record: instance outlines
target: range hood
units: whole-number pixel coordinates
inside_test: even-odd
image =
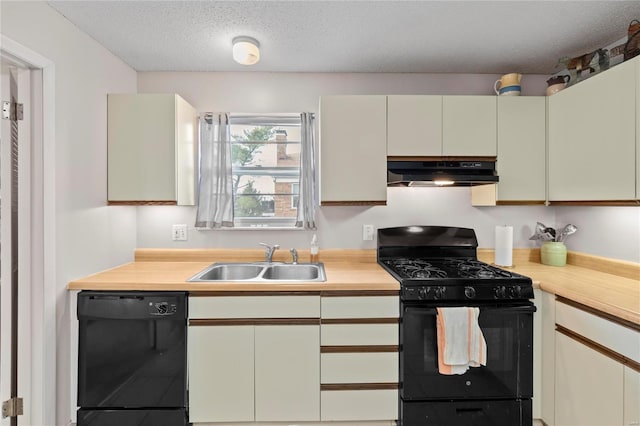
[[[387,162],[387,186],[394,186],[471,186],[495,183],[499,181],[495,168],[495,161],[481,160],[456,160],[452,161],[444,160],[431,160],[427,161],[413,160],[391,161]]]

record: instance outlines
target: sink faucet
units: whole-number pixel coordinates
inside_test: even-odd
[[[265,261],[269,263],[273,262],[272,258],[275,251],[276,250],[280,248],[280,246],[276,244],[272,246],[268,244],[261,242],[259,244],[265,247]]]
[[[291,247],[290,252],[292,256],[292,262],[293,264],[297,264],[298,262],[298,253],[296,249]]]

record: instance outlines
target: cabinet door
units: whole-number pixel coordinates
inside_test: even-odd
[[[539,419],[542,418],[542,401],[541,397],[542,387],[542,321],[543,305],[542,290],[538,289],[534,289],[534,304],[537,310],[534,314],[533,319],[533,389],[532,408],[533,418]]]
[[[128,203],[146,203],[194,205],[195,174],[195,147],[197,120],[195,109],[180,97],[173,94],[109,94],[108,99],[108,198],[109,202]]]
[[[322,422],[339,421],[352,421],[363,422],[355,424],[363,424],[368,425],[373,424],[366,421],[374,422],[385,419],[389,420],[393,425],[398,417],[398,389],[380,389],[370,390],[332,390],[322,391],[321,397],[322,413]]]
[[[190,326],[188,335],[189,383],[189,417],[191,422],[225,422],[254,421],[254,326]]]
[[[255,421],[320,421],[320,390],[319,325],[279,325],[277,326],[255,326]]]
[[[443,155],[448,156],[496,156],[497,152],[496,133],[496,96],[443,96]]]
[[[320,188],[322,205],[377,204],[386,204],[386,148],[387,144],[386,131],[386,96],[328,96],[320,99]]]
[[[624,426],[640,425],[640,372],[634,370],[626,366],[624,368]]]
[[[540,379],[541,383],[540,401],[541,419],[549,426],[554,426],[555,410],[555,365],[556,360],[555,343],[555,308],[556,302],[554,294],[543,291],[539,293],[534,293],[536,298],[540,295],[541,310],[535,313],[534,316],[540,319],[541,336],[541,375]],[[535,322],[534,324],[534,339],[535,337]],[[536,396],[534,386],[534,399]],[[536,364],[534,360],[534,370]]]
[[[548,99],[549,140],[548,171],[550,201],[603,200],[624,200],[635,199],[636,133],[636,61],[628,61],[555,94]]]
[[[530,96],[524,97],[503,97],[497,97],[497,169],[500,180],[497,186],[497,199],[501,201],[546,201],[546,98]]]
[[[427,96],[397,95],[387,97],[387,117],[388,135],[387,156],[442,156],[442,96]]]
[[[556,341],[555,426],[588,426],[621,425],[623,421],[623,365],[611,359],[575,340],[557,332]]]

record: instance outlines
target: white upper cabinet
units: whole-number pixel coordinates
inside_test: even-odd
[[[636,147],[636,105],[638,77],[638,60],[630,60],[553,95],[548,100],[549,118],[548,138],[549,150],[548,161],[549,201],[588,201],[631,200],[636,199],[636,164],[637,160]]]
[[[443,96],[443,126],[442,130],[443,140],[443,147],[442,156],[496,156],[497,152],[496,138],[497,134],[496,125],[496,96]]]
[[[320,99],[320,196],[322,205],[367,205],[386,204],[387,186],[386,180],[387,132],[387,96],[325,96]]]
[[[497,185],[497,199],[504,202],[513,201],[522,202],[526,201],[545,202],[546,196],[546,98],[537,96],[517,97],[503,97],[497,98],[497,170],[500,181]]]
[[[109,94],[108,99],[108,202],[115,204],[166,204],[193,205],[195,200],[195,151],[197,136],[197,114],[194,108],[178,95],[172,94]]]
[[[396,95],[388,97],[388,156],[432,156],[495,157],[497,152],[496,135],[496,96],[459,96]]]
[[[442,156],[442,96],[412,95],[394,95],[387,98],[388,106],[387,117],[388,135],[387,156]]]

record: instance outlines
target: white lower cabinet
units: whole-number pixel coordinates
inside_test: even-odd
[[[555,344],[555,426],[587,426],[640,425],[640,372],[637,371],[640,360],[640,332],[633,326],[615,321],[579,304],[559,299],[555,304],[556,339]]]
[[[542,414],[541,407],[542,403],[541,399],[542,381],[542,309],[543,303],[542,290],[538,289],[534,289],[534,304],[537,310],[534,314],[533,319],[533,387],[532,410],[533,418],[538,419],[542,418]]]
[[[345,297],[321,297],[321,420],[329,422],[334,421],[392,421],[398,419],[398,334],[399,299],[397,295],[361,295]]]
[[[540,290],[540,301],[541,309],[539,317],[540,321],[540,351],[540,391],[537,395],[535,384],[535,368],[536,364],[534,352],[534,418],[536,418],[536,414],[535,408],[538,403],[537,399],[540,399],[540,419],[548,426],[555,426],[555,343],[556,339],[555,322],[555,306],[556,302],[554,294]],[[535,321],[534,323],[534,339],[535,337]],[[538,294],[535,293],[537,299]]]
[[[624,376],[623,365],[606,356],[567,336],[558,332],[556,336],[556,377],[555,426],[610,426],[623,424],[623,394]]]
[[[395,421],[398,417],[398,327],[399,303],[397,292],[382,292],[379,296],[366,292],[362,295],[344,297],[311,295],[227,296],[191,296],[189,300],[188,358],[189,402],[189,421],[194,424],[264,423],[287,424],[302,422],[357,422],[368,425]]]
[[[191,326],[188,333],[189,379],[189,417],[191,422],[254,421],[254,326]]]
[[[625,426],[636,426],[640,425],[640,372],[626,366],[624,368],[624,410],[623,417]]]
[[[346,324],[323,324],[321,332],[321,344],[325,346],[330,345],[341,345],[345,346],[362,345],[398,345],[398,324]]]
[[[322,391],[321,395],[322,417],[322,421],[364,421],[369,420],[396,419],[398,410],[398,390],[391,390],[378,389],[374,390],[346,390]]]
[[[289,325],[285,326],[255,326],[255,421],[316,421],[320,419],[320,411],[319,402],[320,394],[319,367],[319,325]]]
[[[336,383],[398,383],[398,367],[399,363],[398,352],[381,352],[377,353],[369,352],[367,353],[323,353],[321,356],[321,381],[323,384]]]
[[[263,296],[229,297],[190,297],[190,314],[188,340],[189,415],[191,423],[244,422],[299,422],[320,420],[320,353],[319,296]],[[243,318],[238,318],[238,312],[243,312]]]

